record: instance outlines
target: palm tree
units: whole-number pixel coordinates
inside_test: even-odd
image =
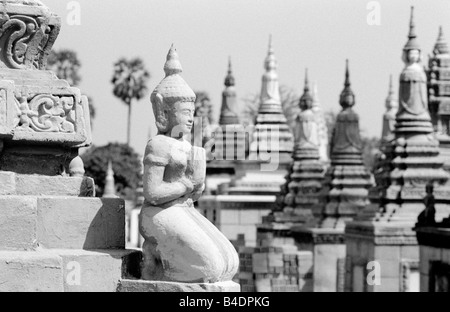
[[[150,77],[150,73],[145,68],[143,61],[139,58],[135,58],[127,61],[125,58],[120,58],[114,65],[114,74],[111,82],[114,86],[113,91],[114,95],[123,101],[128,107],[128,117],[127,140],[127,144],[130,145],[131,122],[132,102],[135,100],[139,100],[146,96],[148,91],[147,82]]]
[[[55,73],[58,78],[66,80],[71,86],[78,86],[81,80],[81,78],[79,74],[79,70],[81,66],[81,62],[79,60],[75,51],[67,49],[62,49],[58,51],[52,51],[48,58],[47,69],[51,70]]]

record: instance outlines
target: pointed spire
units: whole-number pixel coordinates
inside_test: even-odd
[[[272,34],[270,34],[269,37],[269,44],[268,53],[269,55],[274,54],[274,52],[272,44]]]
[[[417,37],[415,29],[414,14],[414,6],[411,6],[411,11],[410,22],[408,38],[409,39],[407,43],[404,48],[404,51],[413,50],[420,50],[420,47],[417,41]]]
[[[346,66],[345,83],[345,87],[350,87],[351,85],[350,81],[349,68],[349,62],[347,58],[346,62]]]
[[[390,75],[390,79],[389,90],[388,96],[386,100],[386,108],[389,110],[393,108],[398,108],[398,102],[396,98],[394,89],[393,84],[393,79],[392,75]]]
[[[170,49],[168,53],[166,62],[164,66],[164,70],[166,74],[166,77],[172,75],[179,74],[183,71],[179,58],[178,54],[174,46],[174,44],[172,44]]]
[[[409,39],[416,38],[415,28],[414,17],[414,6],[411,6],[410,24],[410,26]]]
[[[450,53],[449,48],[446,41],[444,37],[442,25],[439,28],[439,33],[438,38],[433,51],[434,55],[444,54],[448,54]]]
[[[227,87],[234,86],[235,84],[235,79],[232,73],[232,68],[231,57],[229,57],[228,70],[228,75],[226,77],[225,82],[225,86]]]
[[[355,102],[355,97],[353,92],[351,89],[350,77],[349,68],[349,61],[347,58],[346,63],[346,69],[345,78],[344,89],[341,94],[340,99],[340,105],[345,109],[354,106]]]
[[[276,70],[277,68],[277,61],[275,57],[274,52],[272,41],[272,35],[270,35],[269,38],[269,43],[268,54],[265,60],[265,68],[267,71]]]
[[[306,67],[305,74],[305,85],[304,90],[305,94],[307,92],[309,92],[309,85],[308,74],[308,70]]]
[[[320,107],[320,100],[318,94],[318,86],[317,81],[314,81],[313,86],[313,92],[312,97],[313,95],[313,107]]]
[[[304,92],[300,100],[299,107],[303,110],[311,109],[313,104],[313,98],[310,92],[308,74],[308,69],[306,69],[305,72],[305,81]]]
[[[112,167],[112,163],[110,160],[108,163],[107,173],[106,177],[105,182],[103,197],[116,197],[115,191],[115,187],[114,172]]]
[[[222,101],[221,112],[219,120],[219,125],[234,125],[239,124],[239,120],[237,115],[234,111],[236,104],[236,92],[234,88],[232,88],[235,84],[235,80],[232,72],[232,68],[231,57],[229,57],[228,66],[228,73],[225,79],[225,89],[222,94]]]

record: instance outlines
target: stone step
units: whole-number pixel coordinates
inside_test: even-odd
[[[170,282],[150,281],[126,279],[122,279],[119,283],[117,290],[117,292],[240,292],[240,285],[236,283],[231,281],[214,283],[182,283]]]
[[[0,251],[0,292],[116,292],[120,279],[140,278],[139,266],[142,256],[140,250],[97,250],[93,251],[79,250],[62,250],[19,251]]]
[[[92,178],[84,177],[73,177],[51,176],[35,175],[17,174],[12,172],[0,171],[0,195],[8,195],[43,196],[58,196],[95,197],[95,186]]]
[[[50,249],[125,249],[125,210],[124,201],[120,199],[65,197],[2,196],[0,197],[0,250],[9,250],[14,251],[33,250],[39,247]]]

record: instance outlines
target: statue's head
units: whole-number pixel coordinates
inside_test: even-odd
[[[421,60],[422,58],[420,49],[407,49],[409,50],[404,50],[403,55],[403,60],[406,64],[410,65],[412,64],[421,62]]]
[[[167,60],[164,69],[166,76],[155,89],[151,96],[151,100],[159,134],[166,134],[178,138],[184,135],[190,134],[194,123],[195,102],[196,98],[195,94],[180,75],[182,68],[175,48],[172,46],[167,56]]]
[[[417,36],[415,31],[414,14],[414,7],[411,7],[410,28],[408,36],[408,40],[403,50],[403,54],[402,58],[405,64],[409,65],[420,62],[422,57],[421,56],[421,49],[417,39]]]

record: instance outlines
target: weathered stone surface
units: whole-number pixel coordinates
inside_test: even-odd
[[[31,198],[12,196],[0,196],[0,250],[27,250],[34,249],[37,245],[37,235],[36,231],[37,223],[37,207],[36,198]]]
[[[60,256],[62,260],[62,268],[64,279],[64,292],[116,292],[119,281],[123,278],[135,278],[140,276],[130,276],[130,262],[133,267],[138,267],[141,256],[140,251],[130,250],[97,250],[93,251],[77,250],[52,250],[47,252]]]
[[[15,174],[11,172],[4,172],[0,171],[0,196],[3,195],[15,195],[16,193],[16,187]]]
[[[117,290],[119,292],[240,292],[240,288],[239,284],[231,281],[214,283],[208,283],[192,284],[186,283],[164,282],[149,281],[133,280],[121,280]]]
[[[123,200],[117,199],[84,198],[62,197],[45,197],[37,199],[37,236],[40,246],[47,248],[84,249],[94,249],[125,248],[125,208]]]
[[[0,292],[60,292],[64,291],[63,282],[63,263],[61,258],[57,255],[47,253],[29,252],[12,252],[0,251]]]
[[[93,197],[95,190],[94,182],[92,178],[84,177],[53,177],[34,175],[23,175],[17,174],[15,177],[15,189],[13,195],[34,196],[60,196]]]
[[[78,148],[91,144],[90,118],[87,97],[82,95],[79,89],[71,87],[66,81],[58,79],[52,71],[46,71],[47,59],[61,28],[61,19],[39,1],[28,0],[2,2],[3,13],[0,25],[3,30],[0,37],[0,170],[26,174],[38,174],[52,176],[63,175],[70,172],[69,168],[72,160],[78,156]]]
[[[204,149],[192,145],[189,141],[193,124],[195,94],[180,75],[182,68],[173,45],[168,54],[164,69],[166,76],[152,93],[151,99],[158,129],[158,135],[148,142],[144,158],[144,183],[143,192],[145,199],[140,215],[140,232],[145,240],[143,247],[142,279],[146,280],[167,281],[192,283],[199,282],[212,283],[232,280],[238,269],[239,263],[237,252],[227,238],[210,222],[195,209],[193,202],[199,199],[205,188],[206,162],[206,153]]]
[[[139,278],[138,268],[141,257],[141,252],[136,250],[97,250],[93,251],[79,250],[46,250],[40,249],[36,251],[10,252],[0,250],[0,291],[18,291],[41,292],[50,291],[55,292],[115,292],[121,278]]]
[[[337,280],[338,274],[338,260],[345,257],[346,248],[344,244],[338,244],[328,245],[323,244],[319,245],[314,245],[314,266],[313,264],[314,271],[313,275],[314,277],[314,292],[336,292],[338,283]]]
[[[117,199],[84,198],[70,197],[36,197],[0,196],[0,250],[26,250],[33,249],[39,246],[46,248],[101,249],[125,247],[125,210],[123,200]]]

